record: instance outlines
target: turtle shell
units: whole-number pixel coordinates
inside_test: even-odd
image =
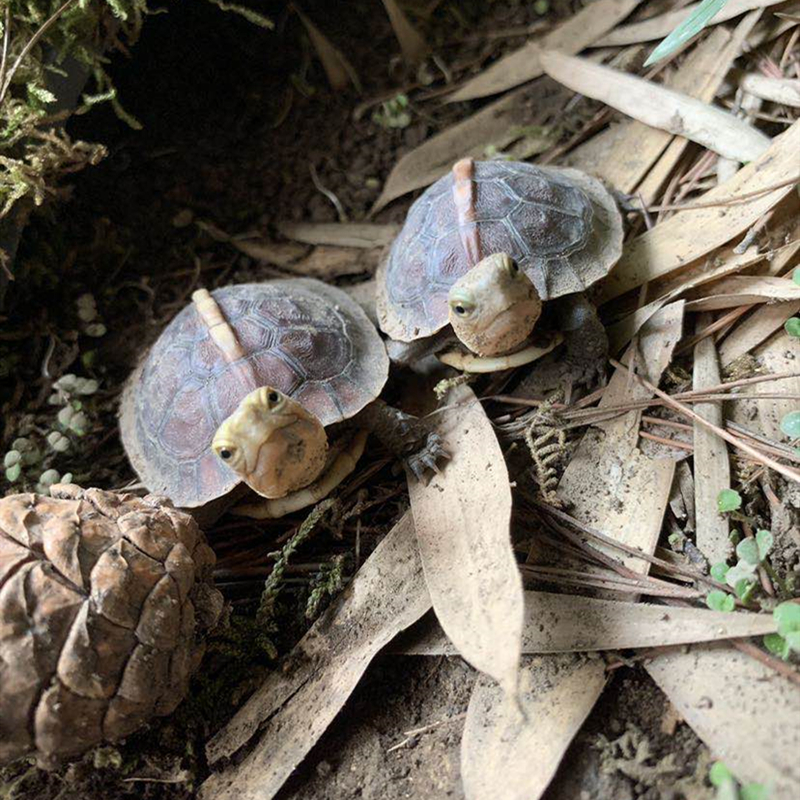
[[[487,161],[474,163],[473,190],[475,217],[483,257],[498,252],[508,252],[532,281],[543,301],[583,290],[607,275],[622,253],[622,219],[613,199],[599,181],[575,169],[536,166],[520,162]],[[447,298],[450,287],[473,266],[463,248],[453,195],[454,178],[451,173],[434,183],[413,204],[402,229],[378,272],[378,316],[382,330],[395,340],[408,341],[430,336],[448,324]]]
[[[134,468],[149,491],[169,497],[178,507],[196,507],[229,493],[240,481],[238,476],[217,458],[209,446],[217,429],[250,391],[269,384],[303,404],[326,426],[350,418],[379,396],[388,376],[388,357],[379,334],[362,309],[345,292],[312,279],[291,279],[227,287],[211,292],[246,353],[250,368],[243,369],[243,360],[231,364],[225,360],[193,304],[179,312],[134,371],[123,392],[120,420],[123,444]]]

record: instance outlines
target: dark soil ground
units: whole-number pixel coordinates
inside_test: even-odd
[[[18,280],[8,293],[1,354],[10,368],[8,390],[3,389],[5,446],[27,429],[46,429],[51,379],[70,371],[99,378],[102,391],[86,406],[93,426],[78,448],[50,464],[82,483],[118,489],[134,481],[116,433],[115,404],[120,387],[143,347],[186,302],[193,288],[274,276],[277,268],[248,258],[193,224],[202,219],[229,233],[256,230],[269,237],[276,222],[288,220],[334,221],[337,210],[315,186],[311,175],[338,197],[351,219],[363,219],[397,159],[433,133],[472,110],[468,104],[412,106],[412,123],[403,129],[387,129],[371,121],[372,105],[356,120],[353,110],[366,99],[390,96],[415,76],[404,74],[388,22],[378,2],[308,3],[305,9],[352,62],[362,81],[362,92],[331,93],[296,18],[279,3],[262,4],[277,26],[272,34],[195,0],[150,19],[130,59],[116,58],[110,68],[125,108],[143,123],[143,131],[131,131],[103,107],[69,123],[72,135],[108,144],[110,155],[101,165],[75,178],[71,200],[40,213],[27,229],[15,268]],[[260,563],[288,537],[297,521],[250,527],[224,520],[209,534],[221,560],[220,580],[233,604],[230,627],[215,640],[190,698],[172,719],[154,725],[119,748],[104,748],[50,777],[22,765],[1,774],[0,797],[106,800],[133,795],[145,798],[190,797],[206,772],[201,745],[273,662],[251,615],[264,577],[236,578],[236,569]],[[282,793],[283,798],[460,798],[458,750],[464,715],[475,673],[460,660],[382,656],[376,661],[342,713]],[[584,800],[678,797],[674,772],[656,780],[631,753],[645,741],[651,768],[672,752],[683,776],[690,778],[705,750],[685,725],[670,721],[663,697],[641,669],[616,669],[604,696],[569,753],[548,796]],[[430,39],[451,71],[462,75],[521,40],[517,38],[485,39],[483,33],[537,22],[532,3],[471,1],[435,4],[427,26]],[[356,517],[361,527],[362,559],[397,515],[405,490],[388,467],[377,465],[364,496],[375,505],[332,532],[322,531],[302,557],[316,564],[340,553],[352,558]],[[309,581],[299,572],[288,583],[278,632],[269,634],[279,653],[287,652],[308,624],[301,616]],[[75,299],[84,292],[94,293],[106,336],[87,337],[75,317]],[[377,220],[401,221],[410,200],[394,203]],[[383,455],[377,452],[363,470],[368,471]],[[687,798],[704,794],[696,782]]]

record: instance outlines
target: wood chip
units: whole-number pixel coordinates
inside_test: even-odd
[[[273,797],[316,742],[347,700],[375,654],[400,631],[417,621],[430,607],[430,600],[423,577],[411,514],[407,512],[363,565],[350,586],[312,627],[285,660],[283,668],[273,672],[227,725],[211,739],[206,748],[209,763],[213,765],[233,755],[256,736],[258,741],[242,760],[210,776],[201,787],[199,796],[204,800],[231,798],[238,800],[268,800]]]
[[[766,634],[776,631],[776,624],[771,614],[735,613],[717,612],[700,608],[676,607],[534,591],[525,591],[525,615],[522,644],[524,654],[601,651],[670,646]],[[392,652],[418,656],[457,655],[456,651],[438,624],[424,620],[396,640],[391,646]]]
[[[540,62],[548,75],[569,88],[584,95],[598,100],[650,126],[675,134],[679,134],[725,157],[745,162],[758,158],[770,145],[770,139],[743,120],[729,113],[683,93],[593,62],[554,51],[540,53]]]
[[[773,186],[785,180],[795,169],[800,179],[796,155],[800,150],[800,120],[774,140],[771,146],[761,157],[742,168],[732,180],[706,193],[702,202],[722,203],[717,206],[682,211],[628,243],[620,260],[601,288],[603,302],[611,299],[682,267],[718,248],[745,231],[793,190],[792,184],[742,202],[735,202],[736,196]]]
[[[562,110],[570,94],[552,81],[540,81],[535,84],[521,88],[488,105],[475,114],[435,135],[402,157],[393,168],[370,214],[375,213],[397,198],[416,189],[429,185],[449,171],[455,161],[468,156],[478,159],[485,157],[486,148],[490,145],[500,150],[521,137],[524,126],[541,126]]]
[[[525,714],[505,697],[497,684],[480,678],[470,699],[461,750],[461,768],[465,797],[469,800],[536,800],[542,795],[555,773],[570,743],[580,728],[607,680],[603,662],[597,659],[556,656],[542,656],[524,660],[520,698]]]
[[[370,249],[390,245],[402,226],[398,224],[356,223],[330,223],[286,222],[278,224],[278,231],[286,238],[306,244]]]
[[[800,794],[800,760],[796,757],[800,749],[800,691],[796,685],[744,653],[721,645],[698,645],[688,653],[674,652],[656,656],[645,667],[695,732],[711,750],[715,758],[724,762],[742,783],[756,782],[771,787],[769,800],[795,800]]]
[[[695,422],[693,434],[693,451],[696,522],[696,544],[711,565],[728,560],[732,552],[728,519],[717,511],[717,497],[721,491],[731,488],[730,461],[726,443],[706,427]],[[722,379],[713,337],[707,336],[694,346],[693,390],[697,391],[719,385]],[[722,403],[697,403],[693,409],[707,421],[719,427],[724,425]],[[697,319],[697,332],[702,330],[712,323],[711,314],[700,314]]]
[[[664,38],[669,34],[685,19],[698,8],[699,2],[676,11],[672,11],[640,22],[618,27],[610,33],[594,41],[593,46],[597,47],[616,46],[638,43]],[[753,9],[768,7],[784,0],[727,0],[726,4],[713,18],[709,24],[715,25],[733,18]]]
[[[437,618],[458,651],[471,665],[494,678],[509,693],[516,691],[520,655],[523,612],[522,583],[510,539],[511,491],[507,467],[492,425],[471,389],[461,385],[447,395],[448,410],[438,415],[436,428],[452,458],[444,470],[426,485],[409,477],[409,493],[425,577]]]
[[[545,36],[533,39],[521,48],[500,59],[448,97],[448,102],[458,102],[499,93],[541,76],[543,72],[538,59],[541,50],[558,50],[569,53],[578,53],[629,15],[642,0],[598,0],[581,9],[578,13],[570,17]]]

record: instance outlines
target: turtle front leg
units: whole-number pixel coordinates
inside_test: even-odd
[[[557,304],[552,313],[553,326],[563,334],[565,352],[561,356],[544,361],[529,374],[525,382],[538,393],[546,392],[558,388],[590,383],[596,378],[604,376],[608,350],[608,337],[595,308],[582,292],[553,301]]]
[[[354,420],[355,424],[372,432],[389,450],[406,464],[418,480],[425,480],[433,473],[439,473],[439,462],[446,462],[451,455],[445,450],[438,434],[429,430],[424,421],[387,404],[378,398],[360,412]]]

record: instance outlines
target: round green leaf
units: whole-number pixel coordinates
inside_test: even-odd
[[[794,317],[790,317],[784,324],[784,328],[787,334],[796,338],[800,338],[800,318]]]
[[[10,467],[5,470],[5,474],[6,478],[9,483],[13,483],[18,480],[21,474],[21,464],[17,463]]]
[[[792,632],[800,631],[800,604],[792,602],[783,602],[773,609],[773,617],[778,627],[778,631],[782,636]]]
[[[793,270],[792,279],[797,285],[800,285],[800,267],[797,267]]]
[[[710,574],[713,579],[724,583],[727,572],[731,568],[726,563],[722,562],[713,565],[710,569]]]
[[[772,549],[774,542],[773,534],[768,530],[761,529],[756,532],[755,537],[758,549],[760,560],[763,561]]]
[[[736,555],[742,560],[754,566],[759,564],[761,560],[757,541],[753,538],[745,538],[736,546]]]
[[[792,412],[784,416],[780,424],[781,431],[791,439],[796,439],[800,438],[800,411]]]
[[[711,767],[709,771],[709,780],[713,786],[718,787],[729,781],[735,780],[734,779],[733,775],[724,763],[720,762],[715,762]]]
[[[740,788],[740,800],[768,800],[770,795],[770,791],[768,787],[761,784],[752,783],[744,785]]]
[[[735,599],[729,594],[720,590],[713,590],[706,596],[706,603],[709,608],[716,611],[732,612],[735,608]]]
[[[737,491],[730,489],[724,489],[719,494],[717,500],[719,513],[724,513],[738,510],[742,504],[742,499]]]
[[[764,646],[773,654],[785,660],[787,660],[789,656],[789,648],[785,639],[777,633],[764,635],[763,640]]]

